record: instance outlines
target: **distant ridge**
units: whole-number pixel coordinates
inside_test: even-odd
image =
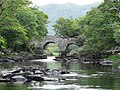
[[[70,18],[70,17],[74,19],[85,15],[86,13],[86,12],[90,11],[92,7],[96,7],[102,2],[98,2],[88,5],[77,5],[72,3],[60,4],[51,4],[45,5],[40,7],[40,10],[46,13],[49,17],[49,19],[50,23],[48,25],[49,35],[54,35],[55,34],[52,28],[52,25],[54,25],[57,19],[61,17]]]

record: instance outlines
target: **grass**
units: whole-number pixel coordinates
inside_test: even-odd
[[[116,61],[120,61],[120,55],[110,55],[107,59],[107,60]]]

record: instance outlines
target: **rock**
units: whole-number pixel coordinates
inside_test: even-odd
[[[35,70],[34,73],[35,74],[41,74],[42,76],[43,72],[39,70]]]
[[[14,63],[16,61],[6,58],[0,58],[0,62],[7,62]]]
[[[45,79],[40,76],[30,75],[26,75],[28,76],[24,76],[29,80],[27,81],[39,81],[40,82],[44,80]]]
[[[107,61],[101,61],[100,64],[106,66],[112,66],[113,65],[113,61],[109,61],[105,60]]]
[[[17,69],[19,70],[15,70],[11,71],[12,74],[16,73],[20,73],[21,69]]]
[[[55,78],[43,77],[44,81],[59,81],[57,80],[59,79]]]
[[[47,55],[40,55],[34,54],[36,55],[33,55],[35,59],[47,59]]]
[[[11,82],[11,80],[10,79],[6,79],[0,78],[0,83],[5,83],[3,82],[7,83],[5,82]]]
[[[59,73],[61,74],[70,74],[70,71],[66,70],[64,70]]]
[[[19,76],[14,76],[10,79],[14,82],[26,82],[28,80],[26,78],[21,75],[17,75]]]
[[[52,75],[59,75],[61,73],[59,71],[61,70],[55,69],[52,70]]]

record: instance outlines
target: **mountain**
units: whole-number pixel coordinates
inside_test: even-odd
[[[69,18],[73,18],[74,19],[85,15],[86,13],[86,12],[90,11],[92,7],[96,7],[102,2],[96,2],[98,3],[94,3],[89,5],[77,5],[72,3],[60,4],[51,4],[45,5],[40,7],[40,10],[47,14],[49,17],[50,24],[49,22],[48,27],[49,33],[47,34],[52,35],[56,33],[54,32],[52,27],[55,23],[58,18],[62,17]]]

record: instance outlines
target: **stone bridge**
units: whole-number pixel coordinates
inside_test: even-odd
[[[43,38],[42,41],[37,42],[39,41],[35,42],[35,41],[31,43],[34,43],[36,47],[41,47],[42,49],[43,50],[44,50],[46,46],[50,43],[56,43],[60,49],[61,50],[61,54],[65,54],[66,52],[67,47],[72,44],[76,44],[76,42],[77,38],[65,38],[57,36],[47,36]]]
[[[56,43],[59,47],[61,51],[65,51],[68,46],[72,44],[76,44],[76,42],[77,38],[64,38],[56,36],[48,36],[44,38],[43,39],[41,43],[40,42],[42,49],[45,49],[46,45],[48,45],[50,43]]]

